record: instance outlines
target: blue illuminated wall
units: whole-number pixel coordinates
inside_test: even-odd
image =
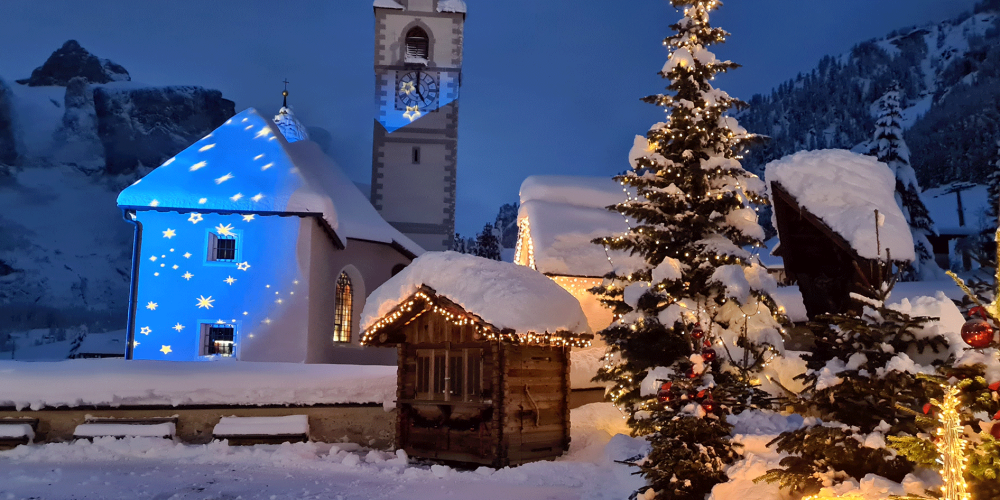
[[[138,260],[136,309],[133,358],[161,360],[206,360],[214,358],[201,356],[201,325],[221,323],[235,326],[235,354],[238,359],[297,362],[304,362],[308,325],[308,252],[298,252],[302,220],[298,217],[265,216],[255,215],[138,211],[135,216],[142,227],[141,251]],[[213,262],[208,260],[209,234],[213,232],[235,235],[237,242],[237,259],[232,262]]]

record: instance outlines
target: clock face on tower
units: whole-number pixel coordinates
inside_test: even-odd
[[[397,80],[397,108],[401,109],[405,106],[413,107],[417,107],[422,110],[432,109],[437,102],[439,94],[439,84],[433,75],[420,71],[411,71],[401,73]]]

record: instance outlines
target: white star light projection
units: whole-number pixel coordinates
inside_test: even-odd
[[[244,350],[260,342],[262,351],[282,340],[270,328],[288,329],[290,321],[302,321],[298,316],[288,316],[285,311],[295,311],[309,294],[294,295],[286,290],[276,297],[265,290],[264,283],[287,286],[302,279],[296,246],[301,223],[299,217],[272,217],[262,215],[287,213],[289,200],[306,182],[286,148],[286,143],[274,130],[269,120],[248,109],[120,193],[118,205],[134,211],[142,231],[135,300],[134,332],[150,340],[131,344],[134,359],[202,360],[202,324],[216,324],[219,318],[233,318],[235,342]],[[215,238],[235,239],[235,259],[216,259]],[[249,344],[251,327],[243,331],[243,325],[258,325]],[[207,311],[218,317],[205,318]]]

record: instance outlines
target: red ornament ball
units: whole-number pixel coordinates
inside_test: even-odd
[[[667,402],[671,401],[672,397],[671,391],[672,383],[670,382],[666,382],[661,384],[661,386],[657,393],[657,397],[658,401],[663,402]]]
[[[714,408],[714,403],[711,401],[706,401],[701,404],[702,408],[708,413],[709,413],[713,412]],[[996,427],[1000,427],[1000,426],[994,426]]]
[[[964,341],[970,346],[977,349],[988,347],[993,341],[994,335],[994,331],[991,325],[986,321],[980,318],[974,318],[967,321],[961,328],[961,334]]]
[[[702,351],[701,355],[704,361],[710,362],[715,360],[717,356],[716,352],[712,349],[706,349]]]
[[[699,326],[695,326],[691,333],[692,338],[696,339],[696,340],[700,339],[704,336],[704,332]]]
[[[1000,440],[1000,422],[995,422],[993,426],[992,426],[990,430],[990,434],[994,439],[999,440]]]

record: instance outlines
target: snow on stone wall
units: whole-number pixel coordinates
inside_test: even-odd
[[[56,406],[189,405],[208,404],[257,405],[367,403],[393,404],[396,388],[396,366],[312,365],[285,363],[224,362],[208,363],[128,360],[120,359],[88,359],[53,362],[0,361],[0,406],[37,409]]]
[[[885,258],[885,249],[889,249],[894,260],[913,261],[915,257],[913,242],[909,227],[895,201],[895,177],[888,167],[874,158],[842,150],[802,151],[770,163],[766,166],[765,177],[769,182],[776,182],[788,191],[799,203],[845,239],[860,256],[868,259]],[[877,208],[880,216],[878,232],[881,249],[877,248],[874,212]]]

